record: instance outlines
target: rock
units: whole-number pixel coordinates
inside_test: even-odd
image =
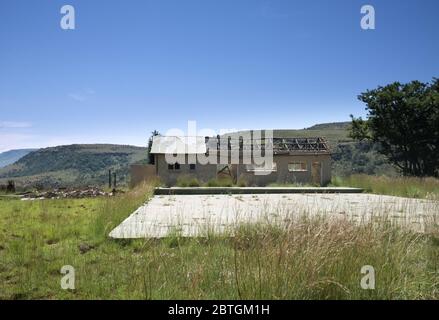
[[[22,194],[22,200],[45,199],[50,199],[73,198],[86,198],[102,196],[112,196],[114,193],[109,193],[95,187],[89,187],[82,189],[71,189],[61,188],[43,192],[30,192]]]
[[[93,245],[90,245],[86,243],[81,243],[78,247],[80,251],[81,254],[84,254],[89,251],[95,248],[94,247]]]

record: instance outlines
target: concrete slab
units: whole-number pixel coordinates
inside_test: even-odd
[[[338,219],[348,219],[358,222],[374,220],[378,221],[387,218],[410,227],[418,231],[425,231],[425,224],[434,218],[438,224],[439,204],[433,201],[367,194],[253,194],[231,195],[217,194],[219,195],[156,195],[147,203],[138,209],[110,233],[111,238],[161,238],[178,231],[181,236],[202,236],[210,232],[232,232],[235,227],[241,224],[257,222],[275,224],[286,226],[302,216],[328,215]]]
[[[172,187],[168,188],[155,188],[154,193],[157,195],[188,195],[211,194],[273,194],[296,193],[362,193],[363,189],[359,188],[341,187]]]

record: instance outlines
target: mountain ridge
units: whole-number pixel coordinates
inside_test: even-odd
[[[120,184],[126,184],[128,178],[129,166],[134,163],[145,162],[147,158],[147,148],[127,145],[101,144],[73,144],[39,149],[24,156],[14,163],[0,169],[0,184],[4,184],[6,180],[13,179],[17,185],[27,187],[25,186],[39,185],[42,187],[58,187],[73,186],[96,185],[104,185],[108,178],[108,170],[112,170],[117,175],[117,179]]]
[[[17,161],[21,158],[34,151],[38,150],[39,149],[30,148],[26,148],[24,149],[14,149],[5,151],[0,153],[0,168],[2,168],[13,163]]]

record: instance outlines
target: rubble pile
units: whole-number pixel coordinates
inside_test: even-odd
[[[106,192],[101,189],[94,187],[90,187],[82,189],[75,189],[59,188],[48,191],[42,191],[28,192],[21,195],[23,201],[24,200],[49,199],[55,199],[72,198],[76,199],[83,198],[89,198],[101,196],[113,196],[116,191],[110,192]]]

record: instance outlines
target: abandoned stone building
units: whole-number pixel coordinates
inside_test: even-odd
[[[235,181],[244,181],[247,186],[265,186],[272,183],[287,184],[300,184],[327,185],[331,179],[331,156],[327,141],[323,138],[281,138],[261,139],[262,143],[256,143],[246,144],[242,138],[226,137],[222,136],[212,137],[189,137],[155,136],[150,153],[154,155],[154,163],[148,167],[132,167],[131,178],[139,180],[142,175],[155,175],[165,184],[169,186],[175,185],[178,178],[184,176],[193,177],[202,182],[206,182],[210,180],[229,175]],[[249,155],[256,151],[264,155],[272,153],[272,162],[269,166],[256,164],[247,160]],[[200,161],[200,158],[210,158],[210,162]]]

